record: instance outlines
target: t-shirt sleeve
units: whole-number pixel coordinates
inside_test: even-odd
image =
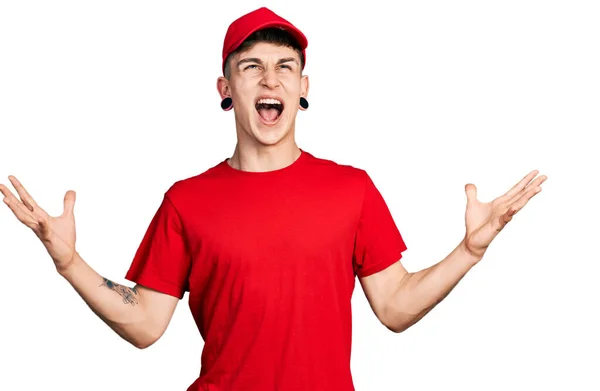
[[[359,277],[365,277],[383,270],[401,259],[402,253],[407,247],[384,199],[368,174],[365,171],[365,185],[360,216],[355,238],[355,244],[353,258],[355,274]]]
[[[181,217],[166,193],[161,204],[151,221],[136,252],[131,265],[125,277],[128,280],[147,287],[182,299],[185,292],[188,288],[187,283],[191,262]]]

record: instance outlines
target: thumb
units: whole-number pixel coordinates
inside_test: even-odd
[[[470,183],[465,186],[465,190],[467,198],[467,202],[472,202],[476,200],[477,198],[477,189],[475,185],[471,183]]]
[[[70,190],[66,192],[64,199],[64,210],[63,214],[67,215],[71,215],[73,214],[76,195],[75,191],[71,190]]]

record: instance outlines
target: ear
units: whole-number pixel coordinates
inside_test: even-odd
[[[231,94],[229,82],[225,77],[222,76],[218,78],[217,83],[217,89],[220,95],[221,99],[223,99],[226,97],[231,97]]]
[[[300,95],[305,98],[307,98],[309,89],[309,79],[307,75],[303,75],[301,78],[301,93]]]

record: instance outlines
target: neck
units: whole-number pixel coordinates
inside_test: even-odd
[[[295,162],[301,154],[300,149],[293,139],[289,141],[282,140],[279,144],[271,145],[243,143],[238,140],[232,157],[228,159],[227,163],[232,167],[239,170],[253,172],[263,172],[277,170],[288,166]]]

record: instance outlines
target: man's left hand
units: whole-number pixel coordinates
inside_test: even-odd
[[[466,232],[464,243],[466,250],[478,259],[481,259],[491,242],[513,217],[517,213],[525,206],[532,197],[541,191],[541,184],[548,178],[543,175],[536,178],[538,171],[534,170],[527,175],[518,183],[506,193],[490,202],[484,203],[480,202],[477,198],[477,187],[473,184],[466,184],[465,189],[467,200],[467,205],[465,218],[466,224]]]

